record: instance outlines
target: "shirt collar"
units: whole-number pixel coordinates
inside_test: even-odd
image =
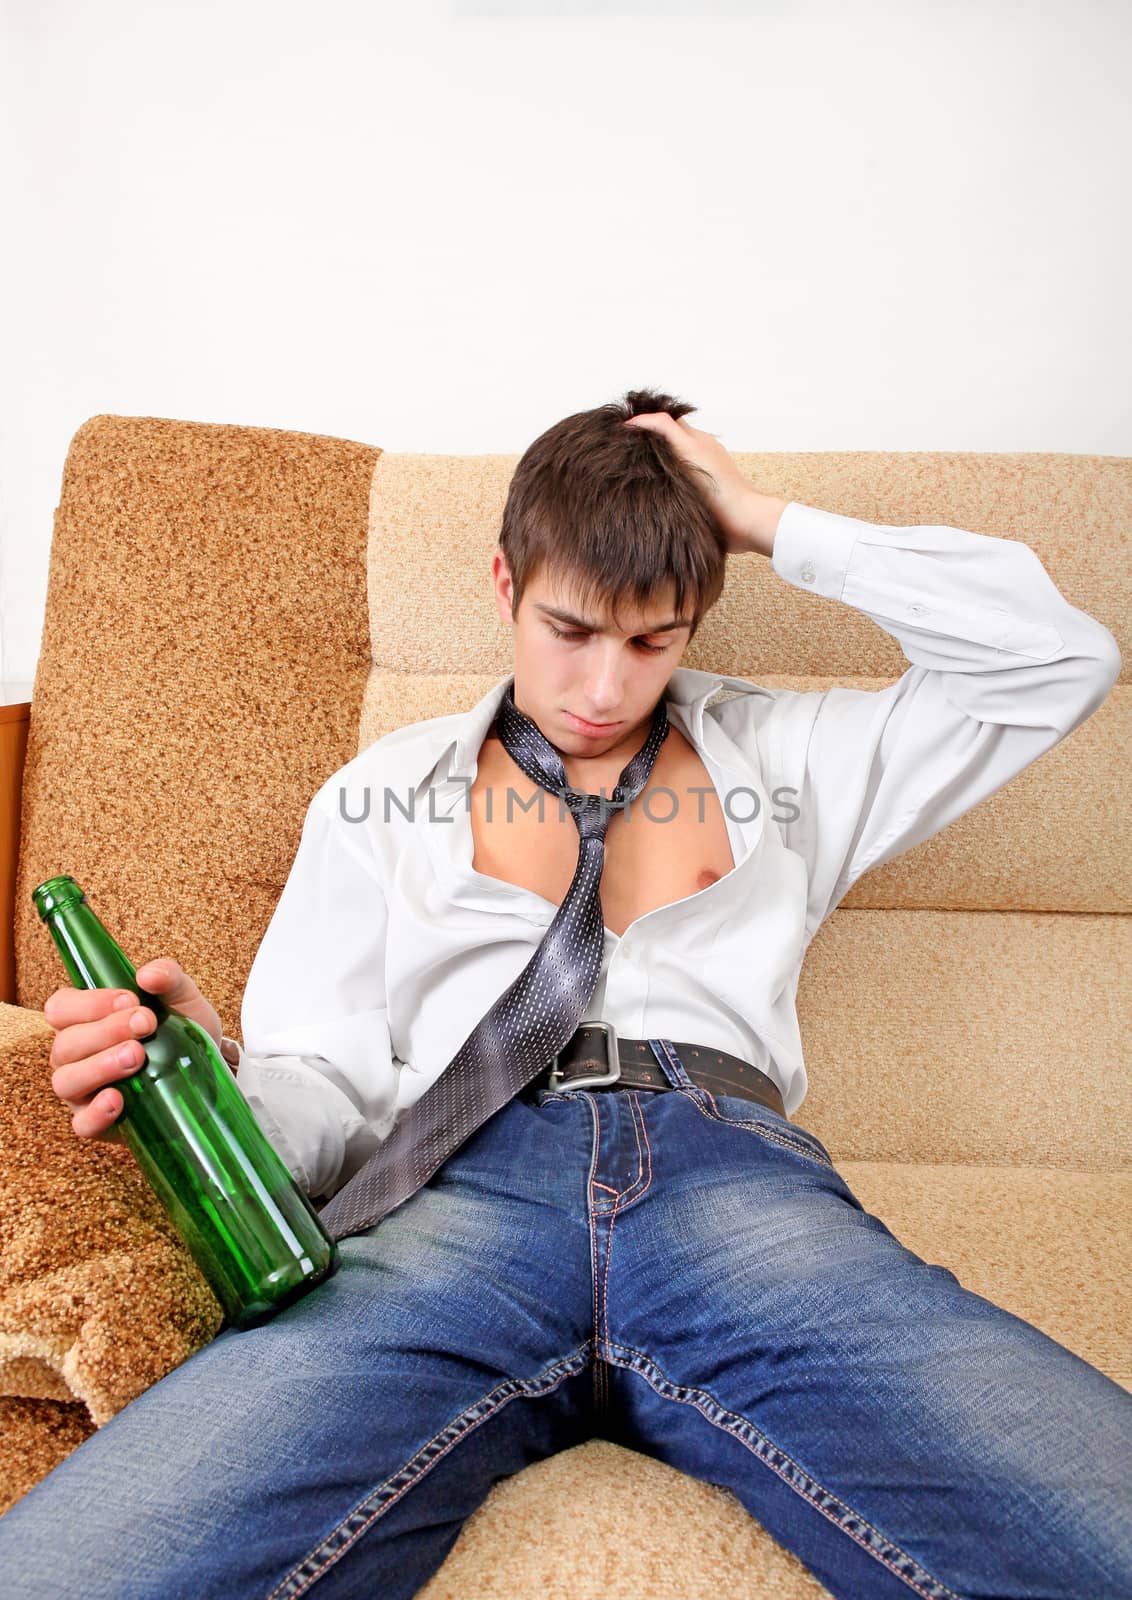
[[[470,779],[477,761],[478,753],[493,722],[507,687],[513,682],[513,674],[509,674],[496,684],[468,711],[462,714],[453,735],[450,726],[442,743],[431,748],[426,768],[417,775],[425,778],[444,757],[448,758],[446,768],[441,768],[441,781]],[[699,746],[704,743],[703,714],[707,703],[719,689],[750,693],[756,686],[744,679],[679,666],[673,671],[665,690],[665,700],[683,711],[685,720]]]

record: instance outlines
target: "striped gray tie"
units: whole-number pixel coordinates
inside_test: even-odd
[[[363,1231],[412,1196],[459,1146],[539,1074],[576,1031],[596,986],[602,964],[604,922],[599,893],[611,807],[633,800],[644,789],[669,726],[663,696],[655,708],[647,741],[625,767],[611,797],[588,795],[570,788],[561,758],[535,724],[514,706],[512,678],[504,694],[496,720],[500,738],[509,755],[533,781],[561,797],[570,808],[580,835],[578,863],[570,886],[532,958],[468,1036],[449,1065],[403,1116],[365,1165],[320,1209],[320,1220],[335,1240]]]

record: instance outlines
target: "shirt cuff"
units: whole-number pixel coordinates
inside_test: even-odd
[[[859,538],[871,525],[863,521],[791,501],[782,513],[776,532],[771,558],[772,567],[780,577],[797,587],[821,594],[832,599],[841,600],[853,551]]]

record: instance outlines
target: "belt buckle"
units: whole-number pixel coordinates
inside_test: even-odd
[[[604,1073],[564,1079],[559,1064],[560,1050],[552,1057],[548,1087],[559,1092],[613,1084],[621,1078],[621,1069],[617,1036],[612,1024],[604,1021],[589,1021],[580,1026],[601,1031],[605,1037],[605,1051],[608,1070]]]

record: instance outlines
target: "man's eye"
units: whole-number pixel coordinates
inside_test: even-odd
[[[572,641],[584,640],[590,636],[584,632],[573,632],[561,630],[548,622],[547,626],[552,634],[557,638]],[[637,643],[640,648],[648,653],[663,653],[668,649],[667,645],[654,646],[638,639]]]

